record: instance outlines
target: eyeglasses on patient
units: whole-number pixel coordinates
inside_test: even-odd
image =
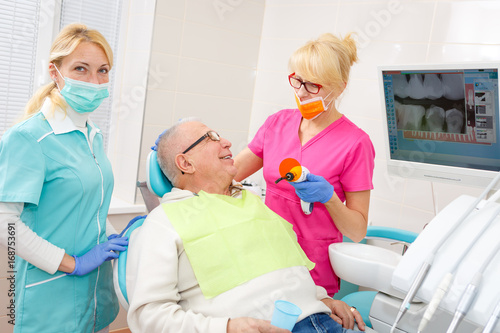
[[[302,80],[294,76],[295,72],[289,75],[288,74],[289,81],[291,86],[296,89],[300,89],[303,84],[306,90],[306,91],[312,94],[317,94],[320,90],[322,87],[322,85],[309,82],[302,81]]]
[[[183,152],[184,155],[186,153],[195,147],[197,145],[203,141],[207,137],[213,141],[220,141],[220,137],[218,133],[214,131],[208,131],[208,132],[197,140],[184,151]]]

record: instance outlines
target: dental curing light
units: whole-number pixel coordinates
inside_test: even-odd
[[[285,158],[280,164],[279,169],[279,173],[281,177],[274,182],[277,184],[282,180],[286,180],[290,182],[300,182],[305,181],[309,173],[308,169],[301,165],[298,161],[292,158]],[[313,203],[306,202],[300,199],[302,211],[307,215],[311,214],[313,209]]]
[[[411,303],[427,274],[433,262],[435,255],[445,242],[437,243],[422,264],[411,285],[408,292],[403,301],[397,314],[395,322],[391,328],[390,333],[394,333],[398,323],[409,308]],[[455,228],[459,226],[474,210],[477,206],[488,194],[500,179],[500,173],[498,173],[481,194],[468,208],[462,215],[457,222]],[[450,229],[450,233],[454,232]],[[442,238],[446,240],[446,237]],[[451,278],[449,283],[451,283]]]

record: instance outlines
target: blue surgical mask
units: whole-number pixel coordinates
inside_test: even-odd
[[[62,90],[58,88],[69,106],[79,113],[86,113],[93,112],[109,94],[108,90],[109,84],[107,83],[101,84],[97,84],[66,78],[61,74],[55,65],[54,66],[65,82],[65,84]]]

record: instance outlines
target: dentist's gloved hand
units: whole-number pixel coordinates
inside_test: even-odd
[[[330,200],[333,195],[334,191],[334,186],[329,183],[325,178],[309,173],[307,176],[306,181],[295,183],[297,182],[288,182],[293,186],[298,197],[302,200],[309,203],[318,202],[325,203]]]
[[[75,259],[75,268],[73,272],[67,275],[75,275],[79,276],[87,274],[95,269],[106,261],[118,258],[118,254],[112,251],[124,251],[128,243],[128,237],[118,237],[110,240],[104,243],[95,246],[85,254],[81,256],[73,256]]]

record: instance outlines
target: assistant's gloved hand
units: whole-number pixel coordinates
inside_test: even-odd
[[[334,191],[334,186],[329,183],[325,178],[309,173],[307,176],[306,181],[295,183],[297,182],[289,182],[295,189],[297,196],[302,200],[309,203],[318,202],[325,203],[330,200],[333,195]]]
[[[155,142],[154,146],[151,146],[151,148],[152,150],[157,151],[158,145],[158,144],[160,140],[163,135],[167,130],[164,130],[158,137],[155,141]]]
[[[113,259],[118,258],[118,254],[112,251],[124,251],[128,243],[128,237],[118,237],[110,240],[104,243],[95,246],[85,254],[81,256],[73,256],[75,259],[75,268],[73,272],[67,275],[75,275],[79,276],[87,274],[95,269],[106,261]]]

